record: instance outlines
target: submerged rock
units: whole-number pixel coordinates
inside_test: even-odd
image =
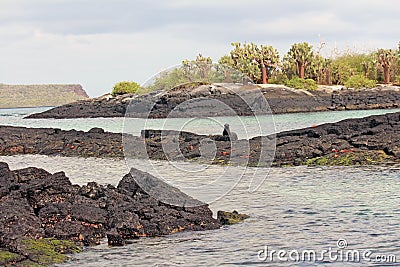
[[[212,217],[212,212],[207,205],[191,198],[178,190],[163,183],[153,176],[137,170],[133,170],[122,179],[117,187],[110,185],[103,186],[93,182],[83,186],[73,185],[63,172],[52,174],[37,168],[27,168],[19,170],[11,171],[6,163],[0,162],[0,247],[0,258],[1,266],[17,262],[21,265],[29,263],[43,265],[61,262],[67,258],[64,254],[78,251],[80,245],[94,245],[99,244],[101,239],[107,237],[110,245],[125,245],[125,240],[147,236],[160,236],[187,230],[206,230],[215,229],[221,226],[220,222]],[[150,195],[137,183],[136,179],[140,181],[148,181],[162,196],[175,197],[182,203],[195,203],[199,206],[190,207],[166,204]]]
[[[251,216],[249,216],[245,214],[239,214],[235,209],[233,212],[219,211],[217,213],[217,220],[223,225],[230,225],[238,223],[250,217]]]

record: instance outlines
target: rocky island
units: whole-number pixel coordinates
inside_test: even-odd
[[[203,84],[180,88],[170,91],[157,91],[142,95],[128,94],[114,96],[108,95],[97,98],[79,101],[54,108],[44,112],[30,115],[26,118],[53,118],[57,119],[72,118],[115,117],[124,117],[128,106],[147,102],[154,106],[148,118],[166,118],[174,108],[186,101],[195,101],[201,99],[213,99],[224,103],[233,109],[238,116],[254,115],[247,105],[240,97],[240,92],[255,89],[259,89],[267,101],[270,107],[269,112],[275,114],[285,113],[339,110],[376,109],[398,108],[400,101],[400,87],[394,86],[384,86],[368,89],[357,90],[345,88],[341,86],[337,87],[322,86],[317,90],[306,90],[294,89],[280,85],[262,85],[218,84]],[[131,116],[147,117],[149,112],[139,112]],[[225,115],[223,111],[203,115],[216,116]]]
[[[313,127],[279,133],[273,136],[255,137],[249,140],[236,140],[234,144],[240,146],[249,144],[250,150],[245,153],[231,151],[233,143],[227,138],[221,135],[201,135],[185,132],[177,132],[179,148],[183,156],[182,160],[192,160],[201,159],[201,153],[200,149],[202,140],[212,140],[216,145],[216,152],[213,164],[228,164],[236,162],[243,162],[250,166],[260,166],[260,159],[267,156],[271,162],[266,163],[275,166],[300,165],[304,164],[315,165],[347,165],[370,164],[395,161],[400,161],[400,112],[384,114],[355,119],[349,119],[334,123],[329,123]],[[66,131],[58,129],[37,129],[20,127],[0,126],[0,155],[33,154],[91,157],[105,157],[124,158],[124,149],[121,134],[105,132],[100,128],[93,128],[87,132],[74,130]],[[133,151],[131,157],[147,157],[158,160],[166,160],[167,158],[163,150],[163,141],[159,130],[144,130],[141,137],[137,136],[126,136],[132,146],[140,147],[144,144],[146,148],[145,154]],[[265,141],[273,147],[268,155],[261,154],[261,144]]]

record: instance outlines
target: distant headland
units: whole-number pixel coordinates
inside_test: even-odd
[[[50,106],[58,106],[84,99],[89,97],[81,85],[77,84],[45,84],[23,85],[13,85],[0,83],[0,108],[14,108],[27,107]]]

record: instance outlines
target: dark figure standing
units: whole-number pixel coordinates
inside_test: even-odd
[[[223,135],[225,137],[227,137],[228,141],[236,141],[238,138],[236,133],[230,131],[230,127],[229,124],[225,124],[224,126]]]

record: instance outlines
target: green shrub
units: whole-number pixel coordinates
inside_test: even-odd
[[[171,89],[169,90],[178,90],[193,89],[202,85],[211,85],[211,83],[202,81],[193,81],[195,82],[191,82],[183,83],[174,87]]]
[[[57,263],[61,263],[65,262],[68,258],[66,254],[75,253],[81,252],[81,248],[72,241],[64,240],[60,240],[53,238],[45,238],[41,239],[24,239],[21,246],[24,250],[29,255],[29,259],[39,264],[36,266],[46,266]]]
[[[311,79],[304,79],[297,77],[295,77],[291,79],[286,81],[285,84],[286,86],[297,89],[315,90],[318,87],[315,81]]]
[[[120,95],[130,93],[135,93],[140,89],[140,85],[138,83],[129,81],[121,81],[123,82],[118,82],[118,83],[114,85],[113,89],[111,94],[114,96],[116,95]]]
[[[395,79],[393,83],[395,85],[399,86],[400,84],[400,75],[396,75]]]
[[[285,76],[287,75],[281,72],[274,74],[268,81],[268,83],[273,84],[286,84],[288,80],[287,76]]]
[[[362,75],[353,75],[355,76],[351,76],[344,84],[346,87],[351,88],[357,89],[366,88],[372,88],[376,86],[377,82],[374,80],[369,79]]]

